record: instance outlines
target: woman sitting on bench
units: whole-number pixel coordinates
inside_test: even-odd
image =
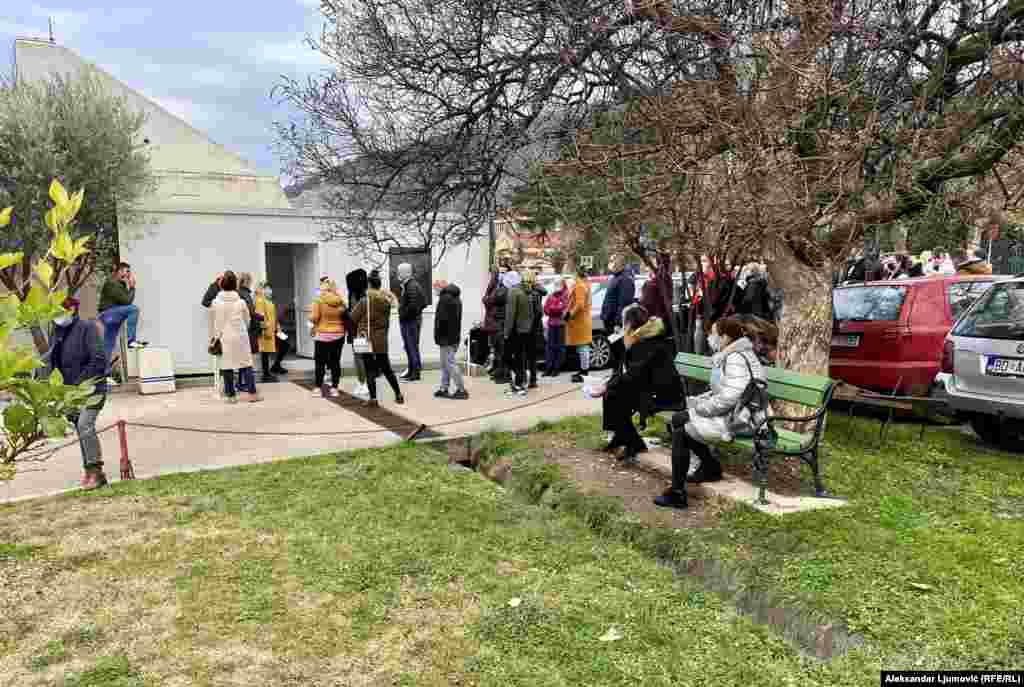
[[[620,459],[629,462],[635,461],[637,454],[648,449],[631,421],[633,414],[639,412],[642,418],[651,415],[655,406],[681,402],[683,398],[683,384],[674,365],[672,342],[664,337],[665,326],[661,319],[649,317],[645,308],[636,305],[624,313],[625,373],[613,377],[609,382],[603,400],[603,428],[614,433],[604,451],[610,453],[620,448],[626,449]]]
[[[708,448],[711,443],[729,443],[737,436],[752,436],[755,427],[765,418],[754,416],[750,408],[741,402],[752,379],[765,380],[766,374],[742,323],[738,318],[728,317],[719,320],[712,326],[708,342],[713,352],[710,390],[698,396],[687,398],[686,409],[672,416],[672,487],[653,501],[658,506],[682,509],[687,509],[686,483],[693,452],[699,462],[696,470],[689,480],[696,483],[721,480],[721,465]]]

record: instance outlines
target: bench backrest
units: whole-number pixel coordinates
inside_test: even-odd
[[[817,375],[799,373],[775,367],[766,367],[766,378],[769,396],[773,399],[783,400],[817,408],[829,401],[835,381],[829,378]],[[712,367],[712,357],[686,353],[679,353],[674,361],[679,374],[687,378],[710,383]]]

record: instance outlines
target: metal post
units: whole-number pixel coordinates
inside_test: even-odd
[[[116,423],[118,431],[121,455],[120,462],[121,480],[135,480],[133,468],[128,455],[127,432],[126,430],[127,424],[124,420],[120,420]]]

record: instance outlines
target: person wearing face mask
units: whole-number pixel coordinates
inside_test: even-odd
[[[54,320],[55,332],[48,357],[51,368],[60,371],[66,385],[76,385],[93,379],[95,386],[95,395],[88,406],[68,416],[68,420],[74,425],[79,438],[84,471],[81,487],[88,491],[108,484],[103,470],[102,451],[96,432],[96,420],[106,401],[108,389],[106,382],[107,359],[105,353],[102,325],[93,320],[84,320],[79,317],[79,302],[73,298],[67,298],[62,305],[69,312]]]
[[[623,313],[625,309],[633,304],[635,299],[635,285],[632,273],[626,266],[625,258],[620,255],[615,255],[610,260],[608,266],[609,272],[613,275],[608,284],[601,310],[601,317],[605,330],[609,332],[621,333],[623,322]],[[625,347],[620,337],[611,346],[611,364],[613,374],[618,374],[622,371],[625,355]]]
[[[277,308],[273,301],[273,291],[269,283],[261,282],[255,292],[254,307],[256,314],[263,318],[263,326],[257,341],[259,351],[261,358],[264,383],[277,381],[275,374],[286,373],[281,363],[289,348],[287,339],[281,337],[280,324],[277,317]],[[273,357],[274,363],[270,365]]]
[[[676,413],[672,419],[672,486],[653,502],[660,507],[687,509],[686,479],[696,483],[721,480],[721,465],[709,449],[710,444],[729,443],[737,436],[751,436],[754,430],[766,417],[766,410],[744,405],[740,402],[752,380],[765,380],[765,371],[741,322],[731,316],[718,321],[711,327],[708,343],[713,352],[710,390],[698,396],[686,398],[686,410]],[[698,462],[696,470],[689,476],[691,460],[695,457]]]
[[[591,285],[583,268],[579,268],[571,289],[569,303],[567,310],[566,341],[566,346],[571,346],[576,348],[580,366],[579,372],[572,377],[571,381],[576,384],[583,383],[585,377],[589,372],[592,339],[593,335],[592,324],[592,300]]]

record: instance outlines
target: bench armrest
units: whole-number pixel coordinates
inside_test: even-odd
[[[754,432],[754,442],[759,448],[763,445],[769,449],[763,438],[766,433],[773,435],[775,430],[774,424],[778,422],[790,422],[800,424],[816,422],[810,443],[805,447],[806,451],[815,449],[820,441],[822,433],[824,416],[827,411],[827,405],[823,405],[812,415],[800,417],[779,415],[770,416],[757,425]]]

